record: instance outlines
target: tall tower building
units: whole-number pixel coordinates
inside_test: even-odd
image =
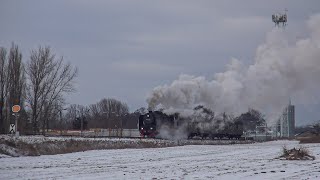
[[[280,136],[283,137],[291,138],[294,137],[295,131],[295,106],[293,105],[291,105],[291,101],[290,100],[288,105],[284,110],[282,116],[280,119]]]

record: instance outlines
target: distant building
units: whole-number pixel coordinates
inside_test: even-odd
[[[291,105],[291,100],[288,105],[284,110],[282,116],[281,116],[279,121],[280,137],[290,138],[294,137],[295,133],[295,106],[293,105]]]

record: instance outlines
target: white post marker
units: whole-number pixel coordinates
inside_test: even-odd
[[[10,124],[9,130],[10,129],[9,133],[11,134],[15,133],[15,124]]]

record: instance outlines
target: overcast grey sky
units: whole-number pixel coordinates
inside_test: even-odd
[[[79,0],[31,1],[0,0],[0,45],[9,48],[12,41],[19,45],[23,52],[24,61],[28,60],[30,50],[36,48],[40,45],[49,45],[55,53],[79,68],[79,75],[77,79],[77,92],[68,97],[69,103],[88,105],[96,102],[105,97],[110,97],[118,99],[127,103],[132,111],[142,106],[146,106],[146,96],[155,86],[172,83],[180,74],[203,75],[210,79],[218,72],[222,72],[233,56],[247,64],[252,64],[257,46],[263,43],[267,32],[271,31],[274,26],[271,20],[271,14],[288,9],[288,25],[285,30],[292,41],[306,35],[306,20],[312,15],[320,12],[320,1],[316,0],[311,1],[291,0],[281,1],[277,0],[265,1],[250,0],[238,1],[225,1],[203,0],[195,1],[181,0],[177,1],[167,0],[156,1],[144,0],[125,0],[85,1]],[[305,107],[297,107],[297,125],[304,124],[305,119],[312,121],[320,119],[319,106]]]

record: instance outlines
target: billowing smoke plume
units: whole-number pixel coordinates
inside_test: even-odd
[[[289,99],[292,98],[295,104],[310,104],[319,102],[320,98],[320,21],[320,15],[316,15],[311,17],[307,23],[310,33],[309,37],[298,40],[292,45],[286,38],[286,31],[282,29],[273,29],[266,37],[266,42],[257,48],[254,63],[246,68],[238,59],[232,59],[225,72],[216,74],[213,80],[209,80],[202,76],[198,77],[187,75],[182,75],[170,85],[159,86],[153,89],[147,100],[150,108],[160,107],[172,112],[191,113],[193,108],[198,105],[203,105],[218,113],[224,112],[236,114],[246,112],[250,107],[261,111],[267,114],[268,119],[275,119],[281,112],[284,106],[288,104]]]

